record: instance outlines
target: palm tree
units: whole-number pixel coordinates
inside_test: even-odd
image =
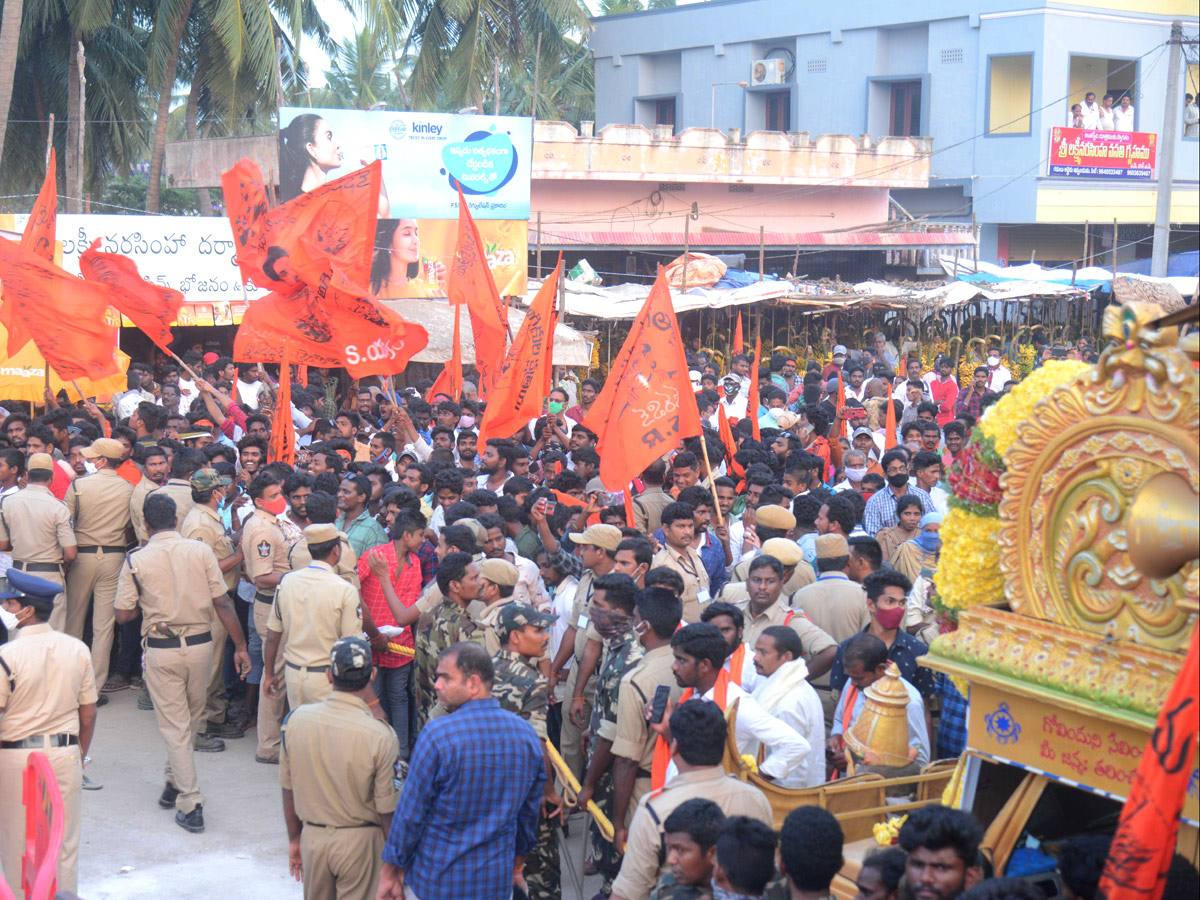
[[[650,9],[673,8],[676,4],[675,0],[602,0],[600,7],[600,15],[604,16],[622,13],[636,12]]]
[[[391,76],[391,61],[387,43],[375,28],[367,27],[357,31],[351,40],[339,48],[326,75],[326,87],[322,94],[322,104],[340,108],[369,109],[373,104],[381,102],[392,104],[396,93]]]
[[[0,15],[0,160],[3,156],[9,115],[12,101],[14,82],[18,61],[18,51],[23,10],[23,0],[4,0],[3,11]]]

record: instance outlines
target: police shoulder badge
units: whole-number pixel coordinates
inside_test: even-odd
[[[257,551],[260,558],[268,558],[271,554],[271,543],[267,540],[262,540],[257,545]]]

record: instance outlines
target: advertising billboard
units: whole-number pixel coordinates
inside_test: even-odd
[[[280,107],[280,198],[284,201],[375,160],[381,160],[383,183],[379,204],[375,262],[372,268],[372,294],[381,298],[445,297],[445,274],[453,258],[460,184],[479,228],[497,286],[503,296],[525,292],[526,281],[532,138],[531,118],[390,111],[333,110]]]
[[[1153,133],[1110,131],[1055,126],[1051,131],[1049,154],[1048,174],[1052,176],[1138,180],[1152,180],[1155,164],[1157,135]]]

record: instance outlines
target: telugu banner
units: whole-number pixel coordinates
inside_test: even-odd
[[[1048,170],[1050,176],[1149,180],[1153,178],[1155,164],[1157,133],[1110,131],[1054,126],[1051,130]]]

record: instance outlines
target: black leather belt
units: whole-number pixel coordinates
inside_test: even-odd
[[[274,598],[273,594],[267,594],[260,592],[255,592],[255,599],[257,602],[272,603]]]
[[[52,747],[65,747],[79,744],[79,736],[72,734],[60,733],[56,734],[31,736],[21,740],[13,741],[0,741],[0,749],[41,749],[47,746]]]
[[[13,567],[28,572],[45,572],[62,573],[62,563],[57,563],[25,562],[17,560],[13,560]]]
[[[146,637],[146,644],[147,648],[164,649],[179,648],[183,646],[193,646],[211,642],[213,637],[210,631],[206,633],[179,637]]]
[[[330,665],[314,666],[303,666],[289,662],[285,662],[286,667],[296,670],[305,671],[312,673],[322,673],[326,672],[330,669]]]
[[[304,826],[313,828],[338,830],[345,829],[370,828],[376,828],[380,827],[379,823],[367,823],[355,825],[331,826],[313,822],[303,821]]]
[[[105,553],[119,553],[123,554],[127,551],[125,546],[110,546],[88,545],[78,545],[78,552],[88,553],[98,551]]]

